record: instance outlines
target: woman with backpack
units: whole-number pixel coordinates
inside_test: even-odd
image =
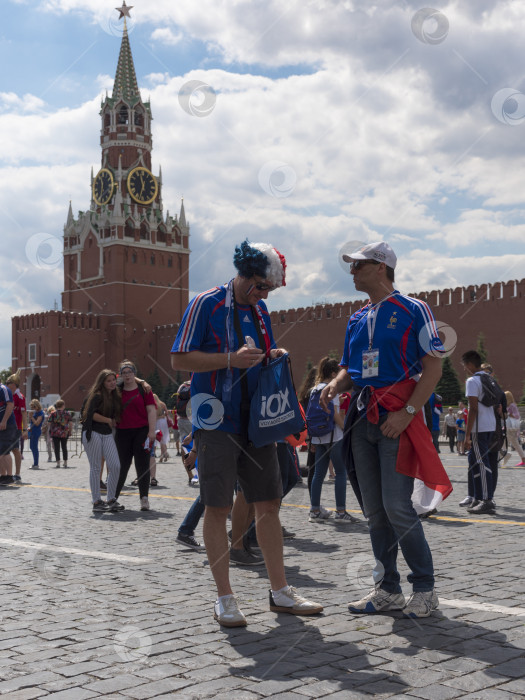
[[[154,397],[151,391],[146,393],[141,383],[137,383],[135,366],[131,361],[125,360],[120,363],[119,374],[123,380],[121,392],[122,398],[122,405],[120,419],[117,425],[115,439],[121,465],[116,495],[117,500],[126,480],[132,461],[135,461],[139,491],[141,511],[146,511],[150,509],[148,497],[150,481],[149,474],[150,449],[154,444],[156,437],[156,429],[157,411]]]
[[[315,445],[315,461],[314,474],[311,486],[311,508],[308,521],[315,523],[320,523],[331,517],[331,512],[322,508],[320,502],[323,483],[331,460],[335,470],[335,477],[334,486],[335,490],[336,512],[333,519],[338,523],[355,523],[360,521],[346,512],[346,487],[347,479],[346,468],[342,452],[342,444],[344,421],[340,408],[339,395],[331,402],[329,415],[319,404],[319,398],[322,390],[330,380],[337,376],[340,368],[337,361],[327,356],[320,361],[316,379],[316,384],[311,391],[306,414],[308,431],[311,437],[312,445]]]

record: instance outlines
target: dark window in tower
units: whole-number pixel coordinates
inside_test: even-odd
[[[134,263],[138,262],[137,261],[137,257],[136,253],[133,253],[131,258],[131,262]]]
[[[129,222],[127,222],[125,227],[125,231],[124,233],[125,237],[133,238],[135,237],[135,233],[134,228]]]
[[[144,118],[142,112],[138,111],[135,111],[134,118],[135,125],[142,127],[144,126]]]
[[[144,222],[141,226],[140,231],[140,239],[143,240],[150,240],[149,230],[146,224]]]
[[[118,116],[118,124],[128,124],[128,111],[127,107],[123,106],[119,109]]]
[[[88,302],[88,313],[92,313],[92,302],[90,299]]]
[[[170,258],[168,258],[168,262],[167,264],[169,268],[170,266],[170,269],[173,265],[173,260],[170,256]]]
[[[110,127],[111,122],[111,118],[110,113],[106,113],[104,116],[104,127]]]
[[[155,256],[152,254],[150,257],[150,263],[151,265],[155,265]]]

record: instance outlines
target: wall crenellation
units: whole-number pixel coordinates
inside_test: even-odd
[[[525,279],[519,280],[515,279],[506,282],[486,283],[464,287],[449,288],[413,293],[407,295],[427,302],[432,309],[449,306],[469,305],[479,302],[497,302],[525,298]],[[314,321],[348,318],[366,304],[366,297],[360,300],[341,302],[317,304],[313,306],[293,308],[271,312],[272,323],[280,325]]]

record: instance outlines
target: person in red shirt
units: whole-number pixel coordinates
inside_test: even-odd
[[[14,374],[10,375],[6,382],[6,386],[12,391],[14,406],[13,412],[15,417],[18,434],[18,438],[17,445],[12,451],[15,463],[15,474],[13,477],[15,482],[21,481],[21,464],[22,458],[20,440],[28,439],[27,426],[26,400],[19,388],[20,382],[20,372],[19,370]]]
[[[152,392],[146,393],[143,387],[138,384],[136,377],[136,369],[133,363],[128,360],[122,360],[119,369],[119,374],[123,379],[122,392],[122,406],[120,419],[116,429],[115,440],[121,464],[119,480],[115,497],[118,498],[126,480],[132,461],[135,461],[140,498],[141,510],[146,511],[150,509],[148,497],[150,481],[149,468],[150,448],[155,442],[157,411],[154,397]]]

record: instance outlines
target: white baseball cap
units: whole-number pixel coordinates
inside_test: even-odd
[[[395,270],[397,258],[393,250],[389,244],[383,241],[379,242],[371,243],[361,247],[356,252],[349,254],[344,254],[342,257],[345,262],[349,263],[360,260],[372,260],[383,263]]]

